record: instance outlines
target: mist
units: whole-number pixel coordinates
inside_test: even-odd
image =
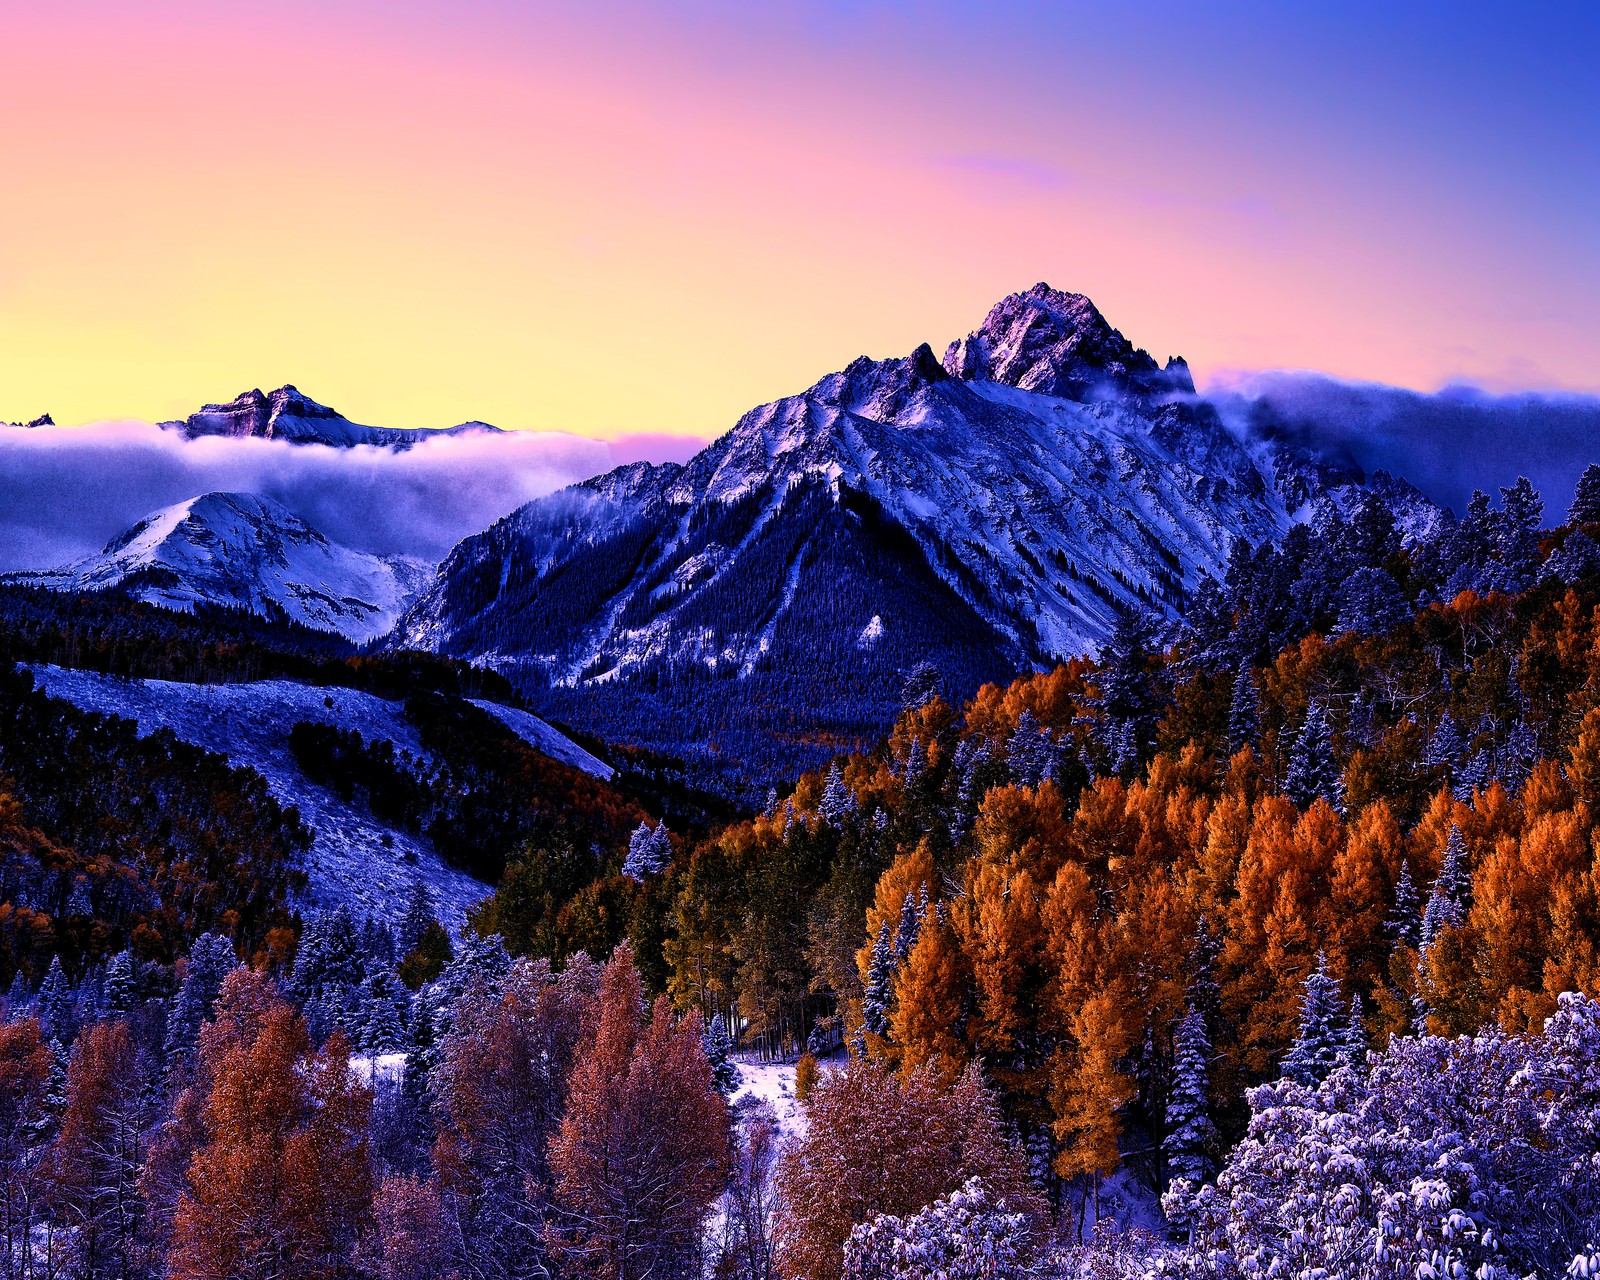
[[[438,561],[461,539],[479,531],[531,499],[630,461],[682,461],[705,443],[681,437],[637,434],[607,441],[558,433],[516,432],[432,438],[402,452],[368,446],[345,449],[250,438],[203,437],[192,440],[145,423],[119,420],[80,427],[0,427],[0,572],[54,568],[95,552],[133,523],[166,506],[212,491],[250,492],[277,500],[336,542],[376,554],[407,554]]]
[[[1562,523],[1579,475],[1590,462],[1600,462],[1600,397],[1559,393],[1492,395],[1472,387],[1450,387],[1432,394],[1379,385],[1347,382],[1311,372],[1272,372],[1252,375],[1233,384],[1208,388],[1206,395],[1236,432],[1248,439],[1285,438],[1308,447],[1331,462],[1355,466],[1368,473],[1381,468],[1410,481],[1435,502],[1462,514],[1474,488],[1495,497],[1497,489],[1527,475],[1544,498],[1547,525]]]

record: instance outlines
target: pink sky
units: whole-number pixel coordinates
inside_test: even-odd
[[[861,353],[884,357],[959,337],[1002,295],[1041,280],[1092,295],[1111,320],[1158,357],[1186,354],[1201,380],[1235,370],[1296,366],[1428,389],[1460,377],[1498,388],[1600,386],[1600,274],[1593,230],[1594,180],[1560,171],[1537,148],[1563,141],[1564,69],[1519,62],[1520,44],[1426,29],[1273,27],[1273,7],[1226,5],[1204,26],[1182,7],[1119,24],[1087,6],[798,6],[763,10],[707,5],[17,3],[0,15],[0,418],[171,417],[247,388],[291,382],[363,422],[430,427],[467,418],[595,435],[643,431],[716,435],[751,405],[796,390]],[[1516,73],[1544,89],[1515,101],[1491,77]],[[1410,44],[1438,51],[1439,66],[1407,60]],[[1509,114],[1478,117],[1498,92]]]

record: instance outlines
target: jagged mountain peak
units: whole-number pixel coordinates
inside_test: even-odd
[[[45,413],[27,422],[20,421],[5,423],[0,423],[0,426],[7,426],[28,429],[32,428],[51,427],[56,425],[51,414]]]
[[[1105,395],[1147,396],[1194,391],[1185,362],[1173,359],[1164,370],[1145,350],[1136,348],[1108,322],[1090,298],[1082,294],[1060,291],[1043,282],[1003,299],[992,308],[980,327],[947,347],[943,365],[952,376],[968,381],[989,381],[1072,400],[1082,400]]]
[[[292,384],[285,384],[268,393],[254,388],[225,403],[207,404],[184,420],[161,423],[162,427],[178,431],[187,437],[216,436],[278,440],[296,444],[319,444],[343,448],[365,445],[404,450],[431,437],[499,431],[491,425],[473,420],[445,430],[386,428],[355,423],[336,410],[309,397]]]

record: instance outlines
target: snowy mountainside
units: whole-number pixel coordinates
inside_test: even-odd
[[[477,433],[498,433],[499,429],[477,420],[442,429],[383,428],[354,423],[335,410],[311,399],[291,384],[266,393],[256,388],[243,393],[230,402],[206,405],[186,419],[157,424],[192,439],[203,436],[247,437],[347,448],[363,445],[403,450],[432,437]]]
[[[899,360],[858,360],[803,392],[756,408],[686,465],[632,465],[534,501],[455,549],[388,641],[474,659],[553,688],[592,692],[633,680],[747,680],[765,671],[809,672],[835,696],[891,706],[899,674],[929,659],[960,687],[1098,647],[1123,609],[1140,606],[1173,617],[1205,573],[1221,578],[1234,541],[1275,539],[1315,500],[1359,481],[1278,448],[1270,457],[1229,430],[1195,392],[1182,360],[1160,365],[1110,326],[1087,298],[1039,286],[1001,301],[976,331],[950,346],[942,364],[926,344]]]
[[[187,611],[201,603],[238,607],[263,615],[279,609],[296,622],[362,643],[386,632],[429,578],[431,565],[405,556],[381,557],[340,546],[273,499],[242,493],[209,493],[158,511],[115,538],[101,553],[54,571],[8,575],[6,581],[65,590],[95,591],[118,587],[146,603]]]
[[[315,835],[307,861],[307,905],[324,907],[344,903],[357,913],[395,920],[404,912],[413,883],[419,876],[435,898],[440,920],[453,932],[492,887],[443,862],[428,840],[379,821],[361,802],[346,800],[304,777],[287,743],[293,724],[306,720],[358,731],[369,743],[384,740],[422,760],[430,759],[400,703],[342,687],[317,687],[281,680],[236,684],[198,685],[151,679],[132,679],[37,664],[30,668],[43,690],[87,710],[135,720],[142,735],[165,727],[181,739],[226,756],[233,766],[253,768],[262,775],[279,803],[296,806]],[[535,748],[604,779],[612,770],[533,715],[480,702]]]

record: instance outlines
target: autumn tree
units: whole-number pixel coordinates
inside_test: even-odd
[[[819,1081],[807,1105],[808,1128],[786,1151],[778,1173],[782,1211],[778,1234],[780,1263],[786,1274],[816,1280],[840,1280],[844,1243],[852,1228],[880,1214],[913,1214],[977,1176],[998,1196],[1031,1212],[1039,1208],[1020,1152],[1008,1140],[996,1100],[973,1066],[951,1083],[940,1069],[930,1066],[914,1070],[903,1080],[869,1059],[856,1059]]]
[[[39,1206],[40,1183],[36,1173],[38,1141],[45,1117],[46,1094],[51,1071],[51,1053],[35,1019],[0,1024],[0,1211],[5,1253],[0,1263],[7,1278],[25,1274],[32,1231]]]
[[[729,1152],[729,1116],[702,1049],[699,1017],[678,1020],[663,999],[647,1017],[640,980],[626,943],[615,954],[603,973],[594,1028],[572,1070],[564,1117],[549,1149],[558,1221],[550,1236],[555,1253],[570,1273],[612,1280],[697,1275],[699,1239],[705,1213],[725,1184]]]
[[[142,1270],[138,1244],[143,1207],[138,1182],[149,1120],[146,1065],[125,1020],[93,1024],[75,1041],[68,1070],[67,1103],[50,1161],[53,1197],[63,1222],[71,1228],[74,1271],[84,1276],[126,1277]]]
[[[338,1031],[313,1052],[303,1019],[258,974],[242,969],[232,972],[223,984],[215,1020],[201,1029],[200,1057],[210,1090],[202,1111],[204,1142],[194,1154],[174,1217],[168,1273],[175,1280],[317,1280],[345,1275],[352,1266],[372,1200],[367,1138],[372,1093],[349,1070],[349,1047]]]

